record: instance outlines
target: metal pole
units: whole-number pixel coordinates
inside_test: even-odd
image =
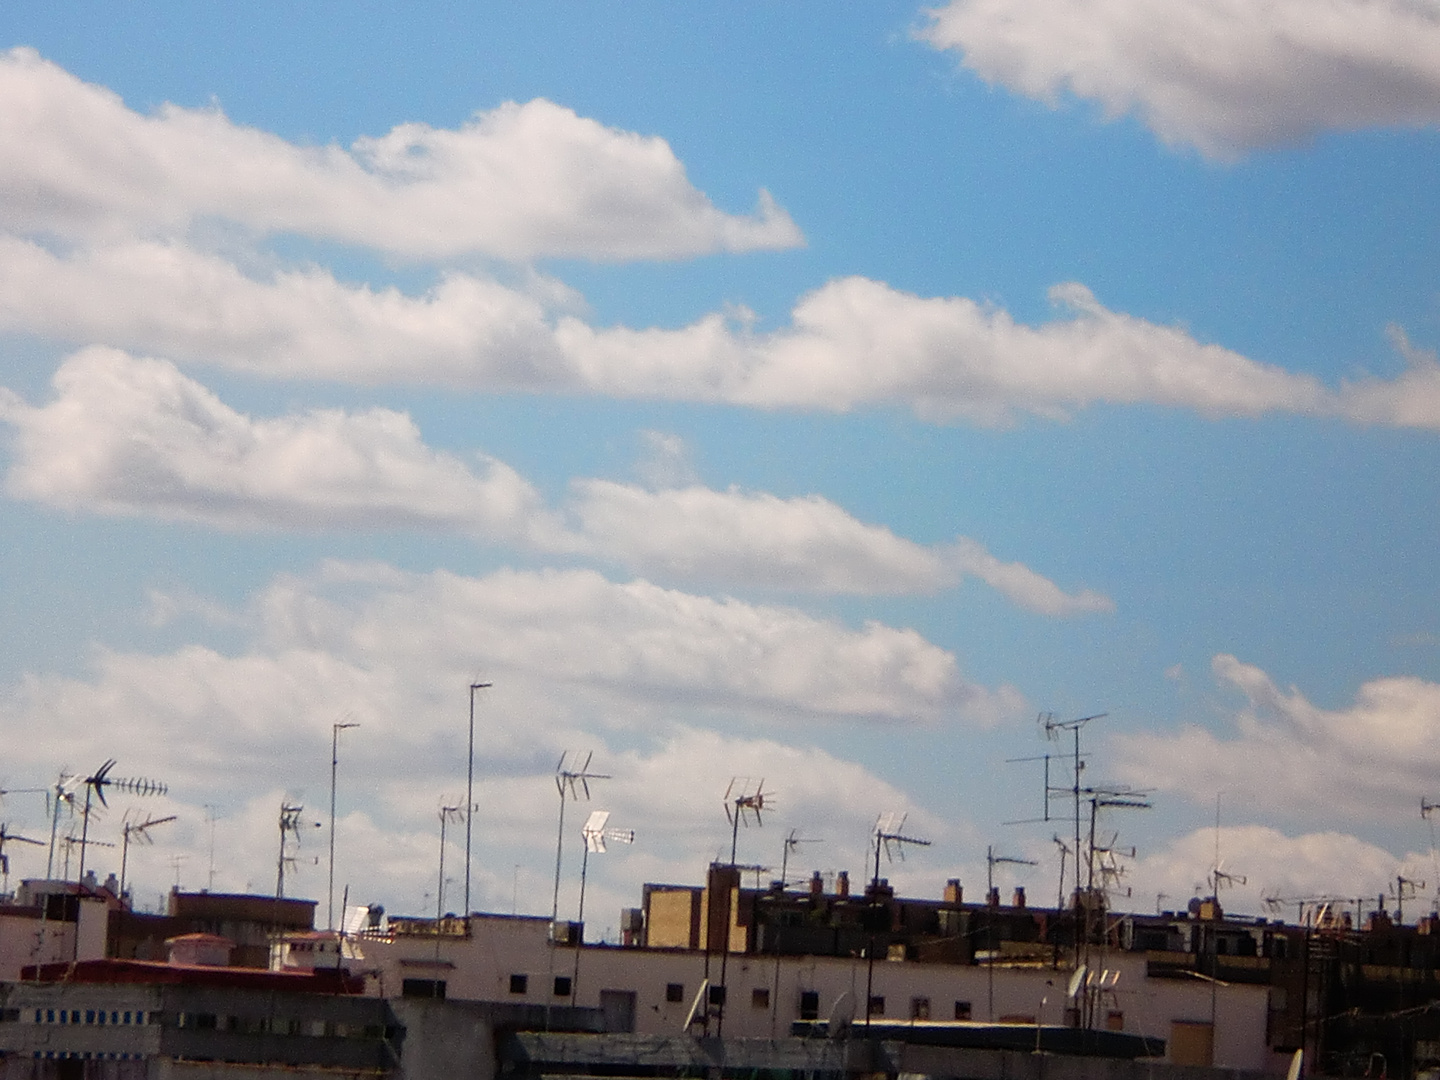
[[[581,951],[584,939],[584,907],[586,880],[588,867],[589,844],[586,843],[582,860],[582,872],[580,886],[578,917],[580,925],[580,936],[575,945],[575,953],[571,984],[571,1003],[572,1007],[577,1004],[578,979]]]
[[[472,683],[469,687],[469,727],[467,756],[466,831],[466,854],[464,914],[468,917],[471,909],[472,821],[474,805],[473,795],[474,747],[475,690],[488,688],[493,684],[487,683]]]
[[[336,785],[338,769],[338,737],[341,730],[360,726],[356,722],[332,723],[332,767],[330,791],[330,812],[327,907],[327,929],[333,930],[335,926],[333,908],[335,846],[336,826]]]

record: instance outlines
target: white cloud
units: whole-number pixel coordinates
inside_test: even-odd
[[[1309,702],[1297,688],[1282,692],[1261,669],[1222,654],[1211,663],[1216,677],[1245,695],[1246,705],[1234,716],[1234,732],[1228,735],[1189,725],[1175,732],[1154,732],[1114,737],[1123,774],[1138,784],[1187,795],[1203,804],[1224,788],[1245,790],[1268,813],[1285,819],[1327,824],[1378,823],[1413,815],[1421,795],[1431,791],[1440,760],[1440,686],[1411,676],[1377,678],[1362,685],[1350,707],[1328,711]]]
[[[217,109],[187,109],[167,104],[150,116],[135,113],[109,90],[82,82],[28,48],[0,55],[0,223],[12,233],[60,236],[88,241],[179,234],[206,217],[227,220],[260,234],[291,233],[338,241],[418,259],[449,259],[473,253],[521,261],[550,255],[606,259],[675,258],[710,252],[792,247],[802,242],[798,228],[762,189],[755,214],[741,218],[718,211],[690,182],[666,141],[606,127],[545,100],[500,105],[452,131],[411,122],[345,147],[295,145],[264,131],[235,125]]]
[[[1414,853],[1399,856],[1347,833],[1331,831],[1311,832],[1291,836],[1265,825],[1239,825],[1220,828],[1219,840],[1224,871],[1237,879],[1220,890],[1221,905],[1228,911],[1297,920],[1297,901],[1326,897],[1338,899],[1369,897],[1366,912],[1373,910],[1373,898],[1392,889],[1397,872],[1419,879],[1429,876],[1430,857]],[[1133,883],[1137,909],[1144,910],[1153,898],[1160,897],[1163,908],[1183,910],[1191,897],[1211,895],[1209,876],[1215,863],[1216,832],[1212,829],[1200,829],[1172,840],[1161,851],[1143,855],[1131,866],[1126,880]],[[1411,899],[1405,914],[1408,921],[1432,908],[1429,895]]]
[[[637,582],[617,585],[591,573],[405,574],[383,565],[326,564],[313,578],[278,578],[248,607],[246,644],[232,655],[195,643],[161,654],[97,649],[89,676],[32,675],[0,694],[0,725],[29,735],[11,748],[6,769],[47,783],[62,762],[84,768],[115,755],[118,775],[150,775],[168,782],[185,827],[163,841],[190,853],[186,883],[204,881],[202,804],[221,806],[225,858],[216,887],[261,886],[274,872],[274,806],[283,791],[319,810],[328,791],[331,723],[356,721],[341,743],[338,882],[352,882],[352,895],[415,906],[434,881],[437,801],[464,791],[467,686],[479,674],[495,684],[476,703],[483,902],[507,910],[514,862],[541,882],[547,911],[556,794],[550,775],[561,748],[593,747],[598,770],[614,776],[596,788],[604,806],[642,832],[642,856],[628,870],[618,856],[608,864],[634,905],[641,880],[697,880],[706,859],[729,837],[719,803],[732,774],[764,776],[777,797],[771,823],[829,838],[825,863],[858,869],[875,813],[909,805],[904,795],[854,763],[810,744],[818,724],[876,719],[892,723],[982,722],[1020,706],[1013,689],[989,690],[964,681],[951,656],[913,633],[873,624],[854,630],[786,609],[696,597]],[[302,867],[298,881],[314,897],[324,877]],[[42,815],[38,799],[28,818],[17,806],[12,826],[26,829]],[[119,798],[99,832],[106,839],[126,807]]]
[[[1208,156],[1228,158],[1250,149],[1297,141],[1325,130],[1399,126],[1434,126],[1440,119],[1440,9],[1425,0],[1201,0],[1179,6],[1148,0],[955,0],[931,12],[919,36],[937,49],[951,49],[984,80],[1052,104],[1064,93],[1097,102],[1109,118],[1133,112],[1166,142],[1192,145]]]
[[[493,460],[482,462],[478,473],[461,460],[427,449],[408,416],[380,408],[356,415],[327,409],[273,420],[255,420],[237,413],[165,361],[136,359],[112,349],[93,346],[70,357],[53,376],[57,398],[42,409],[26,406],[12,396],[0,402],[0,414],[17,428],[17,452],[7,479],[10,493],[60,506],[127,514],[144,513],[240,528],[433,527],[437,525],[515,538],[543,525],[538,494],[510,468]]]
[[[357,414],[330,409],[266,420],[241,415],[166,361],[137,359],[113,349],[90,347],[68,358],[54,376],[55,399],[40,408],[0,396],[0,417],[16,427],[16,451],[7,479],[10,494],[66,508],[118,514],[149,514],[231,528],[403,528],[457,532],[533,552],[591,555],[652,577],[798,591],[863,594],[933,592],[954,586],[969,572],[1028,609],[1060,616],[1113,609],[1109,600],[1088,591],[1073,596],[1021,564],[1002,564],[973,540],[928,548],[861,521],[819,496],[789,499],[693,486],[656,492],[603,480],[576,480],[568,504],[549,511],[534,488],[511,468],[491,458],[470,463],[428,448],[408,415],[380,408]],[[674,454],[681,450],[649,433]]]

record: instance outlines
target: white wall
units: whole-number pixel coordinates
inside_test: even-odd
[[[399,995],[403,978],[445,979],[449,998],[566,1005],[571,999],[553,995],[554,976],[573,976],[576,949],[549,947],[547,919],[482,915],[471,920],[470,939],[363,939],[364,967],[380,970],[386,995]],[[1036,1016],[1042,1024],[1063,1024],[1068,970],[1022,970],[997,968],[992,972],[981,967],[876,960],[872,994],[885,997],[886,1019],[910,1019],[912,997],[929,998],[931,1019],[951,1020],[956,1001],[969,1001],[974,1021],[1013,1015]],[[798,1016],[801,991],[817,991],[821,1020],[843,992],[851,992],[863,1017],[868,964],[862,959],[823,957],[782,958],[732,954],[726,963],[728,1001],[723,1024],[726,1036],[783,1037]],[[581,950],[576,1005],[596,1007],[603,988],[636,991],[636,1031],[646,1034],[678,1033],[705,973],[706,959],[700,952],[590,946]],[[1212,1013],[1211,983],[1146,977],[1144,954],[1110,954],[1103,965],[1120,976],[1114,988],[1100,995],[1095,1026],[1104,1026],[1108,1011],[1123,1012],[1124,1031],[1168,1039],[1172,1020],[1210,1021]],[[1215,986],[1216,1066],[1262,1070],[1269,1062],[1265,1033],[1268,996],[1265,986]],[[526,992],[511,994],[510,975],[526,975]],[[708,960],[712,985],[720,982],[721,957]],[[684,985],[680,1002],[665,1000],[669,983]],[[769,990],[769,1006],[756,1007],[752,995],[756,989]]]

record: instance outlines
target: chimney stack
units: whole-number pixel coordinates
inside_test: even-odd
[[[1026,894],[1023,886],[1017,886],[1014,891],[1013,898],[1013,907],[1023,910],[1026,906]]]
[[[839,898],[848,898],[850,894],[850,884],[848,871],[843,870],[838,872],[836,880],[836,892]]]
[[[945,887],[943,897],[945,903],[949,904],[960,905],[963,901],[963,892],[959,878],[952,878],[947,881]]]

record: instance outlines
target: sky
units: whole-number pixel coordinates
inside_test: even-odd
[[[441,807],[465,805],[471,684],[476,708],[470,908],[574,917],[584,815],[601,808],[637,838],[588,860],[588,936],[611,936],[646,882],[697,882],[733,840],[725,800],[764,790],[765,813],[736,831],[737,860],[779,872],[873,874],[876,820],[898,814],[918,844],[879,867],[905,893],[937,898],[950,877],[979,899],[988,879],[1050,903],[1072,884],[1073,804],[1045,789],[1071,787],[1069,723],[1082,719],[1085,786],[1139,792],[1149,808],[1102,808],[1095,826],[1117,907],[1170,910],[1218,887],[1228,910],[1292,918],[1305,898],[1404,897],[1410,914],[1435,907],[1440,875],[1426,803],[1440,799],[1440,185],[1440,6],[1433,0],[1196,0],[952,0],[947,4],[418,4],[18,5],[0,30],[0,633],[0,809],[10,841],[10,879],[44,876],[52,820],[40,790],[116,759],[113,776],[162,780],[167,796],[113,793],[90,834],[120,846],[126,824],[174,814],[128,852],[137,906],[155,907],[168,889],[273,890],[282,801],[306,807],[286,891],[328,904],[331,746],[335,745],[335,897],[407,914],[464,910],[465,830],[448,825],[441,876]],[[561,758],[604,775],[561,814],[555,776]],[[86,866],[118,872],[118,848],[95,847]]]

